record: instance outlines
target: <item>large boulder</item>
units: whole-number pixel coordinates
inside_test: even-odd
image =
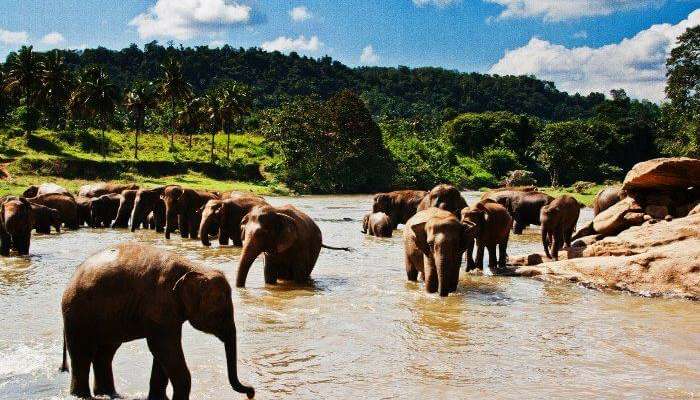
[[[516,260],[520,266],[512,267],[512,273],[516,275],[537,277],[541,279],[564,280],[578,282],[590,287],[623,290],[646,296],[671,296],[700,300],[700,214],[695,214],[688,217],[665,221],[630,228],[616,236],[598,240],[592,240],[582,244],[580,248],[568,252],[569,259],[562,261],[541,263],[534,265],[540,258],[533,255]]]
[[[595,217],[592,224],[593,232],[600,235],[607,236],[614,235],[627,229],[632,226],[641,225],[645,220],[645,216],[644,211],[638,203],[632,198],[628,197],[620,201],[596,216]]]
[[[700,186],[700,160],[689,158],[658,158],[636,164],[627,174],[623,184],[623,190],[632,191],[646,190],[683,189]]]

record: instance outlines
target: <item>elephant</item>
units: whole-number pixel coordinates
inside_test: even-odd
[[[43,183],[39,185],[33,185],[26,189],[21,197],[29,198],[44,194],[55,193],[63,194],[67,195],[72,196],[68,190],[63,187],[53,183]]]
[[[62,223],[59,212],[55,209],[37,204],[31,204],[32,212],[34,217],[33,226],[37,233],[50,234],[52,226],[58,232],[60,232]]]
[[[457,290],[459,270],[463,253],[466,247],[474,225],[461,223],[452,212],[432,207],[418,212],[405,224],[404,234],[405,265],[408,281],[417,281],[420,272],[425,283],[425,292],[430,293],[438,292],[442,298]]]
[[[383,212],[389,216],[392,230],[396,229],[399,224],[405,224],[417,211],[418,206],[427,193],[426,191],[416,190],[403,190],[384,193],[378,193],[373,198],[373,204],[372,213]]]
[[[573,197],[568,195],[562,195],[541,209],[540,214],[542,242],[546,256],[551,259],[558,260],[558,254],[565,242],[570,248],[572,239],[580,213],[580,209],[586,207]]]
[[[458,219],[460,216],[461,210],[467,206],[467,203],[458,190],[453,185],[441,184],[434,187],[421,201],[417,208],[418,211],[426,210],[431,207],[439,208],[453,213]]]
[[[366,214],[363,219],[363,228],[362,232],[373,236],[391,238],[393,233],[392,225],[389,216],[382,212]]]
[[[307,282],[318,258],[321,247],[329,249],[351,251],[347,248],[337,248],[323,244],[321,231],[314,221],[306,214],[291,205],[286,205],[279,207],[266,205],[254,207],[241,221],[241,228],[243,247],[239,262],[235,286],[244,287],[249,269],[259,254],[264,253],[264,276],[266,284],[275,284],[278,279],[300,283]]]
[[[507,209],[502,205],[488,199],[479,202],[472,208],[462,209],[461,222],[467,224],[473,224],[472,237],[468,238],[467,251],[467,263],[466,272],[475,269],[483,270],[483,264],[484,250],[488,248],[489,256],[488,266],[492,273],[497,274],[506,268],[508,240],[513,223],[513,219]],[[477,247],[476,261],[473,257],[473,249],[475,242]]]
[[[600,190],[596,195],[594,199],[593,206],[594,216],[596,216],[618,202],[623,198],[621,189],[618,187],[607,187]]]
[[[199,235],[204,246],[210,246],[209,235],[214,225],[218,226],[218,235],[220,245],[228,245],[230,238],[233,242],[234,246],[242,246],[241,231],[241,222],[254,206],[259,206],[268,205],[266,201],[261,197],[252,194],[242,195],[236,194],[223,200],[212,199],[207,202],[203,208],[201,220],[199,228]]]
[[[75,197],[56,193],[49,193],[26,199],[33,204],[37,204],[52,208],[58,211],[61,219],[67,228],[73,230],[78,229],[79,225],[78,212],[78,207]]]
[[[485,200],[489,199],[504,206],[508,211],[514,220],[513,232],[520,235],[529,224],[540,225],[540,209],[551,202],[554,198],[544,193],[532,191],[526,192],[511,190],[488,192],[481,196],[481,200]]]
[[[31,233],[34,223],[31,203],[24,197],[17,197],[11,196],[4,199],[0,207],[0,256],[9,256],[11,249],[15,249],[20,255],[28,255],[31,241]]]
[[[138,190],[134,202],[131,220],[131,231],[134,232],[140,225],[151,225],[148,222],[149,215],[152,213],[154,217],[154,223],[156,232],[161,233],[164,231],[165,223],[165,203],[161,196],[167,191],[172,190],[172,188],[182,188],[178,185],[169,185],[148,189],[144,189]]]
[[[162,196],[165,203],[166,219],[165,235],[166,239],[170,239],[170,234],[175,231],[174,222],[177,220],[181,238],[188,238],[197,239],[198,235],[198,231],[201,219],[201,208],[210,200],[220,200],[220,196],[215,193],[204,191],[185,188],[173,188],[170,190],[165,190]]]
[[[129,228],[129,220],[131,216],[134,206],[137,190],[123,190],[120,195],[120,200],[116,216],[112,224],[111,228]]]
[[[121,199],[121,195],[112,193],[111,194],[107,194],[91,199],[91,207],[92,228],[110,227],[117,214]]]
[[[81,227],[85,225],[92,226],[92,221],[90,205],[91,199],[86,197],[78,196],[75,199],[77,207],[77,211],[78,225]]]
[[[118,194],[125,190],[138,190],[140,186],[133,184],[118,184],[102,182],[100,183],[90,184],[82,186],[79,191],[79,196],[93,198],[101,196],[107,194]]]
[[[94,396],[117,397],[111,364],[114,356],[121,344],[132,340],[145,338],[153,358],[148,399],[166,399],[166,388],[169,381],[173,388],[173,400],[189,399],[191,379],[184,356],[181,341],[183,323],[187,321],[197,330],[216,336],[225,346],[229,382],[235,391],[246,394],[248,398],[254,397],[254,389],[241,383],[238,378],[236,332],[230,286],[222,272],[195,264],[170,252],[135,243],[124,243],[106,249],[88,258],[78,267],[63,294],[61,304],[64,327],[64,338],[62,371],[68,371],[67,352],[72,366],[70,393],[78,398],[91,398],[89,375],[91,364],[94,372]]]

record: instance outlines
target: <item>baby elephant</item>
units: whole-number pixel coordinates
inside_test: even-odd
[[[34,216],[31,204],[23,197],[16,197],[12,196],[2,200],[0,207],[0,255],[5,256],[9,255],[11,249],[15,249],[20,255],[28,255],[30,246],[31,234],[34,223]]]
[[[510,234],[513,224],[513,219],[505,207],[491,200],[486,199],[476,204],[473,209],[466,208],[462,210],[462,223],[474,224],[472,237],[468,240],[467,251],[467,271],[477,268],[483,270],[484,249],[488,247],[489,255],[489,269],[495,274],[505,269],[507,257],[506,252]],[[477,249],[476,262],[473,258],[474,240],[476,243]],[[496,246],[499,250],[499,256],[497,259]]]
[[[392,224],[388,215],[382,212],[375,213],[371,213],[364,216],[363,221],[363,228],[362,232],[374,236],[381,237],[385,237],[387,238],[392,237]]]
[[[540,212],[542,241],[546,256],[558,261],[558,253],[563,247],[564,242],[567,246],[571,246],[572,236],[578,220],[581,208],[586,207],[570,195],[563,195],[553,200],[550,204],[543,207]]]
[[[64,349],[62,370],[67,371],[66,348],[70,357],[72,369],[70,393],[78,398],[90,398],[89,371],[92,364],[94,376],[94,395],[99,396],[119,397],[115,389],[111,363],[115,353],[122,343],[141,338],[146,339],[153,358],[148,399],[166,399],[166,388],[169,381],[173,388],[172,400],[184,400],[189,398],[191,379],[185,360],[181,343],[182,325],[187,320],[196,329],[217,336],[225,345],[229,382],[235,391],[254,397],[254,389],[240,383],[237,375],[236,332],[230,286],[222,272],[194,264],[171,253],[135,243],[125,243],[107,249],[90,257],[79,266],[64,292],[61,305],[64,325]]]
[[[407,221],[404,230],[404,241],[406,272],[409,281],[417,281],[418,273],[422,273],[426,292],[431,293],[439,292],[439,296],[446,296],[457,289],[461,259],[475,224],[469,223],[462,224],[451,212],[433,207],[419,212]]]

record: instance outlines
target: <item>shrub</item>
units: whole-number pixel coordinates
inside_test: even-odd
[[[521,167],[516,154],[512,151],[505,148],[489,148],[482,153],[479,157],[479,160],[483,167],[497,178],[503,178],[509,172],[521,168]]]

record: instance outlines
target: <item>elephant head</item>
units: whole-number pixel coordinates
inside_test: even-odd
[[[25,198],[32,198],[37,196],[38,194],[39,187],[36,185],[31,185],[33,186],[29,186],[23,193],[22,196]]]
[[[410,226],[416,237],[416,243],[427,258],[429,263],[433,263],[438,276],[437,283],[437,290],[440,296],[446,296],[457,289],[460,264],[469,239],[473,237],[475,224],[469,222],[461,223],[453,214],[441,213],[435,216],[417,224]],[[427,265],[423,268],[431,268],[431,265]]]
[[[239,393],[245,393],[248,398],[253,398],[255,393],[253,388],[242,384],[239,380],[237,370],[237,354],[236,331],[233,306],[231,296],[231,288],[223,274],[219,271],[212,271],[206,274],[195,271],[190,271],[181,276],[174,285],[173,292],[184,313],[184,317],[188,320],[193,327],[201,331],[214,335],[224,343],[225,347],[229,382],[234,390]]]
[[[178,224],[179,207],[180,203],[179,200],[183,193],[183,189],[178,186],[173,186],[171,187],[166,187],[160,197],[164,201],[165,205],[166,214],[165,216],[166,220],[165,235],[166,239],[170,239],[170,233],[175,232],[175,228]]]
[[[435,207],[452,213],[458,218],[462,209],[467,207],[467,203],[461,195],[458,189],[451,185],[442,184],[437,186],[436,186],[429,192],[424,201],[430,202],[426,207]]]
[[[201,211],[202,215],[199,230],[199,234],[201,241],[204,246],[210,246],[211,244],[209,240],[209,233],[213,230],[212,226],[217,224],[221,227],[223,227],[222,217],[224,210],[224,203],[220,200],[209,200],[203,207]],[[228,245],[228,237],[225,229],[220,229],[219,236],[220,245]]]
[[[243,248],[239,264],[236,281],[236,287],[244,287],[248,272],[255,259],[263,252],[274,254],[282,253],[289,249],[297,239],[298,235],[296,222],[292,217],[280,212],[272,206],[259,206],[252,209],[243,219],[241,223],[241,234],[243,242]]]

